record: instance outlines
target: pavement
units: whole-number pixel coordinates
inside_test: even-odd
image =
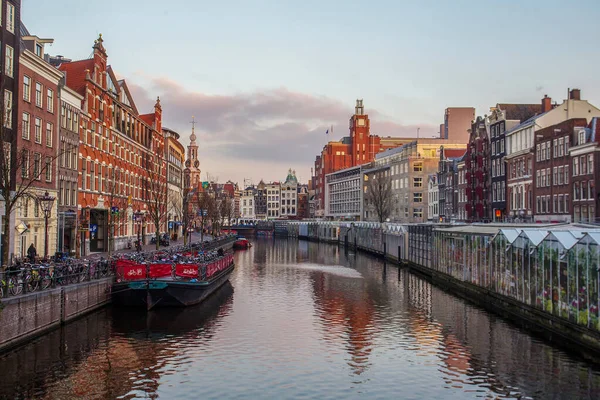
[[[88,254],[81,258],[89,259],[108,258],[108,252],[95,252]],[[136,251],[135,247],[132,242],[132,249],[125,249],[117,250],[112,253],[113,255],[117,254],[121,254],[132,253]],[[147,244],[142,246],[142,252],[148,252],[156,250],[156,244]],[[192,243],[196,243],[201,241],[201,237],[200,233],[193,232],[191,236]],[[170,244],[172,246],[178,246],[184,244],[183,238],[179,237],[177,241],[171,241]],[[209,241],[213,239],[209,234],[204,234],[203,241]],[[170,247],[161,246],[160,248],[164,249],[168,249]],[[147,236],[146,239],[149,242],[151,236]]]

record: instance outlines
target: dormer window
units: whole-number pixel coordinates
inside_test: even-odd
[[[38,57],[43,58],[43,46],[41,44],[37,43],[35,45],[35,53]]]

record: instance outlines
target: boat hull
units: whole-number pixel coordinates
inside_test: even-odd
[[[171,280],[145,280],[122,282],[117,283],[112,286],[111,295],[114,303],[119,305],[135,307],[143,307],[149,310],[156,307],[184,307],[200,303],[228,281],[230,275],[234,269],[234,264],[231,265],[213,277],[210,281],[200,282],[195,282]]]

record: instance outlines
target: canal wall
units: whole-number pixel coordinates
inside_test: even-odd
[[[111,286],[114,281],[114,276],[32,293],[0,300],[0,353],[27,342],[81,316],[105,306],[111,302]],[[220,247],[224,250],[231,250],[236,238],[225,238],[206,245],[206,249],[211,250],[216,250]]]
[[[541,335],[564,347],[568,347],[596,360],[600,361],[600,323],[592,311],[597,312],[592,296],[595,282],[590,279],[583,282],[578,277],[596,275],[582,271],[574,271],[583,263],[570,261],[577,246],[573,246],[571,251],[560,249],[548,250],[541,239],[523,244],[516,240],[513,247],[506,241],[497,240],[514,227],[497,228],[492,225],[468,226],[457,226],[426,224],[401,225],[395,224],[328,222],[290,222],[280,233],[306,240],[336,244],[350,251],[363,251],[407,266],[439,287],[512,321],[528,330]],[[517,228],[514,237],[547,235],[554,240],[551,228],[536,228],[530,226],[519,232]],[[564,296],[565,288],[578,295],[575,302],[561,300],[559,296]],[[552,253],[566,254],[552,270]],[[587,243],[586,254],[595,254],[599,253]],[[527,257],[539,257],[540,261],[528,261]],[[584,236],[584,231],[580,231],[573,237]],[[519,246],[525,250],[519,252],[512,248]],[[588,264],[597,269],[597,265],[587,260]],[[558,274],[561,278],[550,279]],[[591,310],[582,311],[584,306]]]
[[[30,293],[12,298],[2,299],[0,306],[0,352],[21,344],[80,316],[101,307],[110,302],[110,286],[113,281],[113,277],[109,277],[43,291]]]

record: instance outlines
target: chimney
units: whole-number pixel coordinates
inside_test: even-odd
[[[552,109],[551,98],[546,95],[543,96],[545,97],[541,100],[541,104],[542,108],[541,112],[544,113]]]
[[[569,99],[572,100],[581,100],[580,95],[580,89],[571,89],[569,93]]]

